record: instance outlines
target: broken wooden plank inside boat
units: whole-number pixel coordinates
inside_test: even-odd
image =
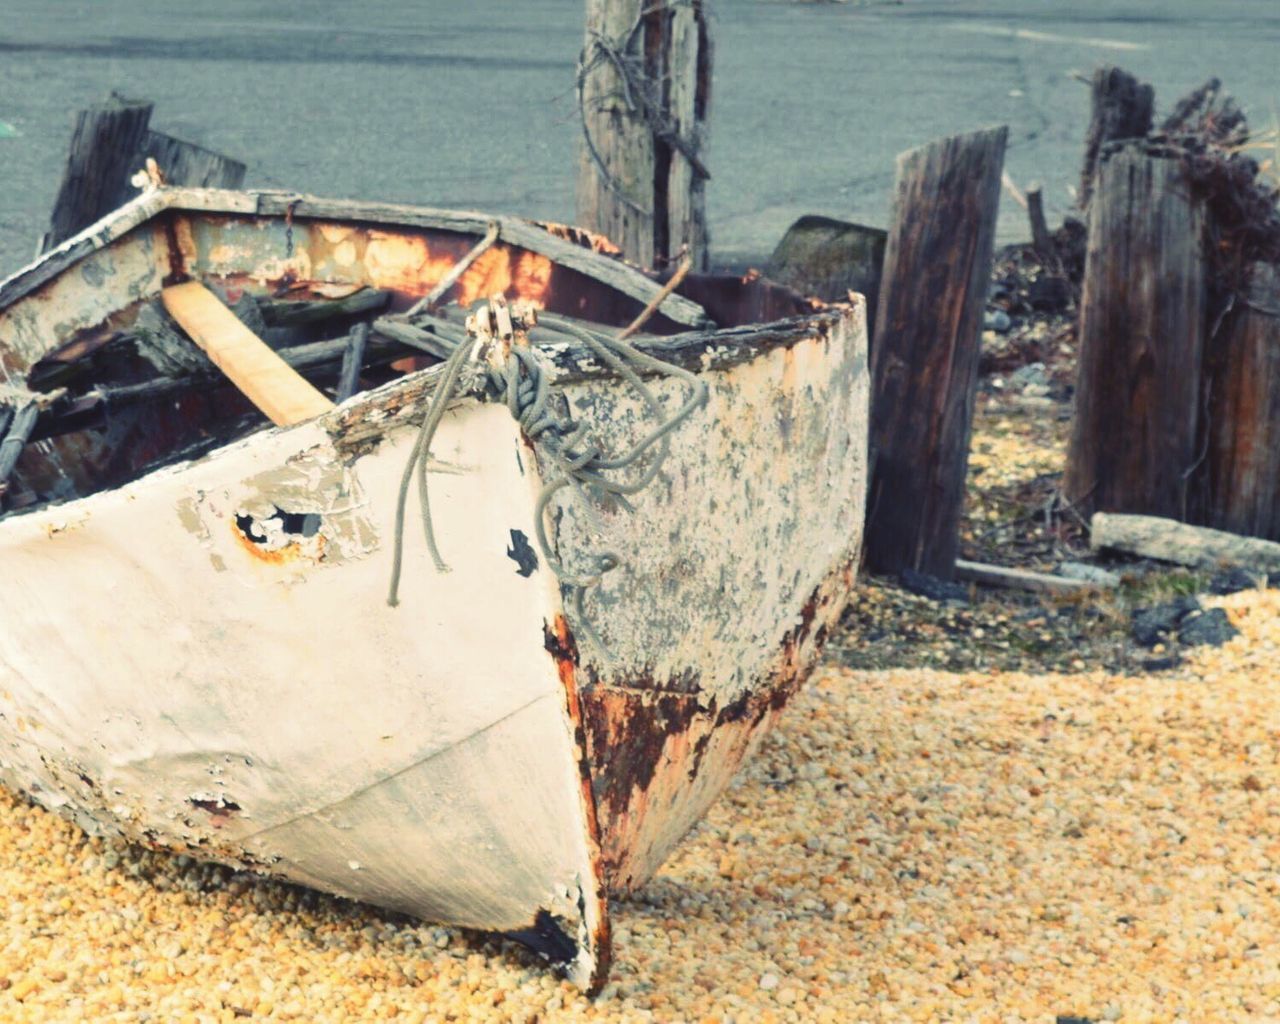
[[[607,897],[642,885],[727,784],[803,681],[844,603],[858,557],[864,497],[867,389],[864,310],[859,302],[820,308],[764,281],[691,275],[671,294],[583,234],[509,218],[268,194],[173,189],[145,195],[0,285],[0,406],[26,411],[0,518],[0,547],[10,599],[0,634],[0,776],[88,828],[241,866],[428,919],[516,935],[589,989],[604,980],[610,955]],[[321,393],[355,390],[343,403],[286,428],[273,427],[165,310],[165,290],[197,281],[221,308],[208,322],[252,335]],[[654,301],[644,332],[621,343],[616,336]]]

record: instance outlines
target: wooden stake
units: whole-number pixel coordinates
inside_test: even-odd
[[[1094,179],[1104,146],[1109,142],[1146,137],[1152,128],[1154,108],[1154,89],[1117,67],[1103,66],[1095,71],[1091,85],[1091,119],[1087,134],[1079,197],[1080,208],[1087,208],[1094,190]]]
[[[893,221],[888,240],[872,356],[871,472],[866,540],[867,562],[876,571],[896,573],[908,567],[942,578],[952,578],[958,546],[958,522],[962,504],[977,373],[982,315],[988,290],[1007,127],[940,140],[899,156]]]
[[[1197,434],[1202,423],[1200,372],[1206,321],[1207,273],[1202,244],[1203,215],[1178,160],[1148,155],[1140,142],[1124,146],[1100,165],[1089,220],[1088,252],[1080,311],[1080,348],[1075,412],[1063,486],[1065,497],[1086,513],[1097,510],[1186,518],[1193,513],[1191,479],[1202,456]]]
[[[278,426],[289,426],[322,414],[333,407],[333,403],[293,369],[240,321],[217,297],[199,282],[188,282],[163,289],[162,300],[168,312],[192,339],[244,394]]]

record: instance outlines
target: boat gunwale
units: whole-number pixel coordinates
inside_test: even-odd
[[[145,192],[0,282],[0,314],[19,299],[25,298],[86,257],[102,249],[142,225],[166,213],[185,213],[352,222],[448,231],[481,237],[495,221],[504,242],[535,252],[617,290],[643,304],[659,297],[662,286],[636,267],[616,257],[605,255],[562,237],[536,221],[515,216],[358,200],[338,200],[279,190],[237,190],[169,187]],[[676,293],[663,297],[656,311],[673,322],[688,328],[706,328],[712,324],[702,306]]]

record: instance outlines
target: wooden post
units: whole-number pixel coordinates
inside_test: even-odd
[[[1280,542],[1280,266],[1261,263],[1252,266],[1247,291],[1237,298],[1234,310],[1224,323],[1205,356],[1209,415],[1206,477],[1208,489],[1205,525],[1218,529]]]
[[[153,109],[152,102],[128,100],[113,93],[108,102],[82,110],[77,116],[67,164],[51,218],[50,229],[40,243],[41,252],[49,250],[139,194],[130,181],[134,173],[143,168],[148,157],[154,158],[167,184],[240,189],[247,171],[244,164],[202,147],[148,129]]]
[[[156,131],[149,131],[132,170],[138,170],[148,157],[154,158],[167,184],[206,188],[238,189],[242,187],[247,169],[246,164],[205,148]]]
[[[151,102],[127,100],[113,93],[107,102],[78,112],[72,137],[69,157],[43,246],[46,250],[59,244],[127,201],[134,193],[129,184],[130,175],[139,168],[137,156],[145,140],[153,107]]]
[[[583,133],[577,180],[577,222],[610,238],[628,259],[643,266],[666,266],[685,249],[699,271],[707,267],[707,235],[705,203],[707,119],[711,73],[711,46],[703,0],[653,4],[645,0],[586,0],[586,38],[578,73],[578,94]]]
[[[1007,130],[1006,126],[940,140],[899,156],[893,220],[887,245],[872,358],[871,469],[866,540],[867,564],[878,572],[897,572],[908,567],[948,579],[954,572],[978,365],[982,316],[988,290]]]
[[[1044,213],[1042,188],[1038,183],[1028,188],[1026,195],[1028,216],[1032,234],[1033,247],[1036,253],[1045,264],[1050,264],[1056,257],[1056,247]]]
[[[1154,109],[1154,90],[1150,85],[1139,82],[1135,77],[1116,67],[1102,66],[1095,71],[1092,82],[1091,120],[1086,136],[1085,156],[1079,196],[1080,208],[1087,208],[1094,189],[1094,180],[1103,148],[1110,142],[1145,137],[1152,128]]]
[[[1198,435],[1202,422],[1200,375],[1207,306],[1207,269],[1202,245],[1204,212],[1195,201],[1179,160],[1149,155],[1142,143],[1128,143],[1100,164],[1090,210],[1087,257],[1080,314],[1080,345],[1075,413],[1063,485],[1064,495],[1084,513],[1100,510],[1186,519],[1190,513],[1191,479],[1200,458]]]

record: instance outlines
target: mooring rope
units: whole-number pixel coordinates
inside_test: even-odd
[[[478,340],[462,344],[448,357],[402,478],[397,503],[392,575],[388,603],[396,607],[403,562],[404,528],[410,483],[417,476],[424,535],[438,571],[449,571],[436,542],[428,495],[427,470],[431,445],[448,404],[463,390],[477,390],[504,403],[550,469],[533,509],[536,539],[544,560],[565,591],[577,628],[603,652],[605,647],[585,612],[586,593],[625,561],[618,553],[607,551],[588,556],[591,564],[573,571],[555,554],[545,526],[548,506],[559,492],[568,487],[582,503],[590,521],[596,506],[612,500],[629,512],[634,510],[628,499],[642,491],[656,478],[670,451],[671,436],[708,397],[708,385],[693,372],[640,351],[624,340],[584,328],[572,320],[542,312],[540,322],[581,342],[601,364],[619,376],[637,393],[657,425],[625,452],[610,457],[593,437],[589,425],[557,412],[551,399],[552,371],[545,355],[529,344],[515,344],[500,367],[485,367],[483,378],[463,388],[464,370],[482,342]],[[682,381],[690,387],[689,398],[670,414],[640,375],[652,372]],[[612,476],[632,469],[647,459],[644,469],[634,478]]]

